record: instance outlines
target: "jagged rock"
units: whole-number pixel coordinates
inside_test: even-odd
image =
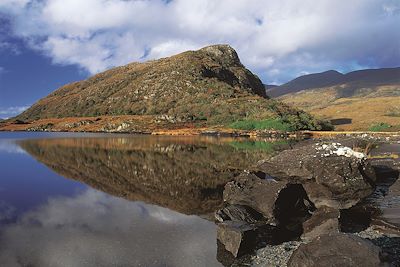
[[[309,243],[300,245],[298,249],[293,253],[288,263],[288,267],[313,267],[328,266],[332,267],[355,266],[371,267],[382,266],[384,264],[381,259],[381,249],[369,241],[353,235],[340,233],[338,234],[333,234],[320,236]]]
[[[284,181],[278,181],[271,179],[262,179],[251,173],[239,175],[234,181],[228,183],[225,187],[224,194],[224,200],[227,206],[232,205],[232,210],[236,212],[235,214],[230,213],[230,216],[223,210],[218,213],[225,216],[224,218],[228,220],[239,220],[243,222],[249,222],[257,225],[259,231],[257,232],[258,240],[257,244],[263,243],[266,244],[277,244],[300,237],[302,230],[302,223],[310,217],[310,212],[315,209],[314,205],[310,202],[302,185],[298,184],[291,184]],[[247,211],[243,212],[242,208],[239,213],[235,206],[248,207]],[[254,214],[260,214],[262,219],[257,218]],[[266,228],[261,231],[262,226]],[[250,215],[248,211],[253,211]]]
[[[254,249],[256,242],[256,229],[255,227],[244,222],[234,221],[229,221],[218,224],[217,239],[224,245],[225,249],[231,253],[235,257],[237,257],[250,252]]]
[[[221,222],[228,221],[240,221],[250,223],[256,223],[261,221],[265,218],[258,212],[251,208],[247,206],[237,205],[228,205],[215,213],[215,217],[217,221]]]
[[[339,210],[328,207],[321,207],[315,211],[309,219],[303,223],[303,231],[302,238],[306,240],[311,240],[315,238],[324,234],[339,233],[339,226],[338,219],[340,215]]]
[[[225,202],[234,205],[238,205],[247,206],[262,214],[267,219],[268,223],[276,223],[274,214],[275,204],[282,189],[283,189],[287,186],[287,182],[280,182],[273,180],[263,180],[254,175],[250,174],[249,175],[243,174],[238,177],[233,181],[226,184],[223,196]]]
[[[374,171],[372,167],[366,159],[364,154],[352,150],[337,143],[323,144],[316,143],[284,151],[271,159],[260,164],[259,168],[271,176],[283,181],[288,181],[292,183],[299,183],[303,184],[309,198],[314,203],[316,207],[328,206],[339,209],[348,208],[354,205],[361,199],[369,195],[373,192],[376,179]]]
[[[289,225],[291,220],[298,217],[304,216],[309,208],[305,205],[308,201],[307,196],[301,185],[295,184],[290,184],[285,181],[278,181],[271,179],[261,179],[253,174],[242,174],[233,181],[226,184],[224,192],[224,201],[229,204],[247,206],[253,209],[264,216],[267,223],[275,225],[278,224],[282,224]]]

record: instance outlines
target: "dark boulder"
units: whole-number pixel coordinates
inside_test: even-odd
[[[247,206],[262,214],[267,219],[268,223],[275,223],[274,211],[275,207],[275,203],[281,190],[287,186],[287,182],[281,182],[273,180],[267,180],[261,179],[252,174],[242,174],[233,181],[226,184],[223,196],[225,202],[232,205],[238,205]]]
[[[273,158],[263,162],[259,165],[259,169],[281,181],[288,181],[292,183],[302,183],[310,199],[317,207],[328,206],[339,209],[348,208],[354,205],[361,199],[369,195],[373,192],[376,179],[374,170],[367,160],[364,154],[343,146],[337,143],[331,143],[323,144],[318,143],[314,144],[309,144],[282,152]]]
[[[255,247],[256,243],[256,227],[251,225],[244,222],[234,221],[226,221],[218,224],[217,239],[224,245],[225,249],[231,253],[235,257],[241,256],[241,255],[252,252]]]
[[[313,267],[328,266],[332,267],[355,266],[369,267],[384,266],[381,255],[382,254],[381,249],[369,241],[353,235],[340,233],[341,234],[324,235],[315,239],[309,243],[300,245],[298,249],[293,253],[288,263],[288,267]]]
[[[302,239],[311,240],[325,234],[333,234],[339,232],[339,224],[338,219],[340,215],[339,210],[328,207],[321,207],[315,211],[309,219],[303,223],[303,230]]]
[[[223,195],[225,203],[232,205],[237,205],[246,206],[259,213],[264,217],[265,222],[274,225],[290,225],[300,217],[308,216],[308,210],[314,206],[309,201],[305,191],[301,185],[297,184],[291,184],[286,181],[279,181],[271,179],[261,179],[253,174],[242,174],[233,181],[226,184]]]
[[[247,206],[237,205],[228,205],[223,208],[219,210],[215,213],[215,218],[218,222],[231,221],[240,221],[250,223],[256,223],[265,220],[265,219],[262,214]]]

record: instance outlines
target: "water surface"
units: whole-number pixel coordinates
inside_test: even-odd
[[[188,137],[184,138],[124,135],[39,133],[4,133],[0,134],[0,266],[221,266],[217,259],[216,227],[213,221],[213,212],[221,206],[223,186],[241,171],[251,168],[257,161],[266,157],[281,143],[253,142],[234,139],[221,139],[209,137]]]

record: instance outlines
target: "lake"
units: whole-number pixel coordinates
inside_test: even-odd
[[[203,137],[170,137],[134,135],[43,133],[14,133],[0,132],[0,263],[4,266],[221,266],[217,258],[216,228],[213,213],[222,206],[222,194],[224,185],[243,170],[251,170],[256,162],[267,157],[284,142],[275,143],[227,138]]]

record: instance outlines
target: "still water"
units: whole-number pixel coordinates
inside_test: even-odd
[[[217,253],[216,228],[213,219],[213,212],[222,206],[222,193],[224,185],[243,170],[250,169],[257,161],[269,156],[275,147],[283,144],[257,141],[253,142],[226,138],[198,137],[167,137],[120,135],[42,133],[3,133],[0,137],[0,266],[207,266],[220,266]]]

